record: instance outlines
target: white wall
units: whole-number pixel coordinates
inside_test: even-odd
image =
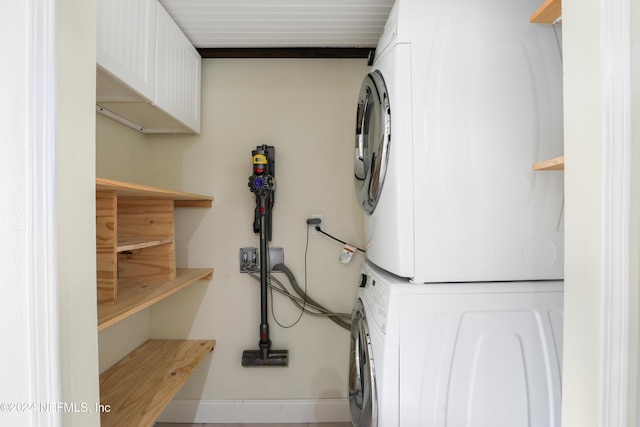
[[[353,196],[352,167],[355,104],[361,81],[367,70],[366,60],[279,59],[275,60],[203,60],[202,135],[141,135],[99,117],[98,122],[98,176],[116,179],[138,178],[144,183],[210,195],[215,198],[212,209],[184,209],[177,212],[177,257],[179,266],[216,268],[212,282],[201,282],[152,307],[150,311],[150,336],[157,338],[215,338],[218,342],[212,357],[206,359],[178,396],[183,399],[224,400],[267,399],[341,399],[346,397],[349,333],[330,322],[306,316],[293,328],[283,329],[270,319],[273,348],[290,350],[289,368],[248,369],[240,366],[242,350],[258,348],[259,292],[257,282],[239,271],[238,249],[245,246],[259,246],[258,236],[252,230],[254,199],[246,184],[251,173],[251,150],[260,144],[275,145],[277,186],[274,211],[274,236],[271,245],[284,248],[285,261],[302,285],[304,278],[304,260],[307,217],[316,213],[323,214],[327,231],[355,244],[362,244],[362,216]],[[335,310],[349,313],[352,307],[362,256],[356,255],[348,267],[338,262],[342,246],[321,236],[310,236],[308,253],[308,288],[311,296]],[[276,316],[281,323],[290,324],[298,318],[298,309],[276,295]],[[101,355],[118,340],[115,333],[108,337],[101,333]],[[126,170],[135,164],[143,176],[136,177]],[[145,319],[137,320],[138,329]]]
[[[565,171],[566,200],[565,221],[565,316],[563,382],[563,426],[597,426],[599,402],[599,373],[601,329],[601,273],[600,253],[602,249],[601,222],[601,211],[602,198],[600,184],[602,169],[601,161],[600,82],[600,52],[596,47],[599,43],[597,2],[584,2],[573,8],[565,1],[563,13],[564,81],[565,156],[567,160]]]
[[[92,409],[99,400],[98,379],[95,236],[95,94],[96,7],[95,1],[77,0],[57,0],[57,83],[56,158],[56,188],[59,285],[61,385],[63,402],[86,402]],[[63,425],[83,427],[99,425],[99,413],[65,412],[62,416]]]
[[[96,176],[102,178],[108,178],[140,184],[153,185],[151,161],[156,146],[153,142],[153,138],[133,130],[99,114],[96,114]],[[135,348],[144,343],[150,336],[149,317],[149,310],[146,309],[130,317],[99,333],[100,352],[99,359],[99,372],[103,372],[125,356]]]

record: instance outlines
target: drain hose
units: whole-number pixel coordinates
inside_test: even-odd
[[[321,310],[329,313],[330,311],[314,300],[305,293],[303,289],[300,288],[291,270],[287,268],[284,264],[276,264],[273,269],[275,270],[284,272],[291,284],[293,288],[299,296],[306,300],[307,302]],[[350,331],[351,327],[350,323],[342,319],[338,316],[329,315],[328,318],[341,327],[345,329]]]

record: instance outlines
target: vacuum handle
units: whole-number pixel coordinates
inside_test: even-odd
[[[260,220],[260,280],[261,310],[260,339],[259,346],[264,358],[266,358],[271,345],[271,342],[269,336],[268,313],[268,291],[267,287],[268,283],[268,273],[269,265],[268,248],[266,232],[266,225],[267,217],[266,213],[260,213]]]

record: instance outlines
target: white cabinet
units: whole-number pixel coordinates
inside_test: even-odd
[[[199,132],[200,128],[201,70],[201,57],[177,25],[162,6],[158,3],[156,26],[156,80],[155,103],[187,126]]]
[[[98,67],[126,83],[130,87],[128,91],[100,93],[102,99],[108,101],[125,102],[130,101],[153,100],[155,88],[155,68],[156,0],[100,0],[97,4],[97,47],[96,56]]]
[[[145,133],[200,133],[201,57],[169,15],[156,0],[98,0],[97,67],[96,97],[97,111]]]

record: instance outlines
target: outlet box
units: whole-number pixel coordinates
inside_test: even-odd
[[[281,270],[274,270],[274,266],[278,264],[284,264],[284,255],[283,248],[279,247],[269,247],[269,272],[277,272]]]
[[[259,271],[259,255],[257,247],[245,247],[239,249],[239,264],[240,272],[246,272],[246,270],[250,271],[255,272]]]
[[[239,268],[241,273],[245,273],[248,271],[256,273],[260,272],[260,257],[258,248],[252,247],[245,247],[239,249]],[[278,264],[284,264],[284,255],[283,248],[279,247],[269,247],[269,272],[276,272],[279,270],[274,270],[274,266]]]
[[[315,218],[320,219],[320,224],[312,225],[311,226],[311,235],[316,235],[321,234],[316,230],[316,226],[321,226],[319,227],[324,228],[324,219],[322,214],[312,214],[309,218],[313,219]]]

